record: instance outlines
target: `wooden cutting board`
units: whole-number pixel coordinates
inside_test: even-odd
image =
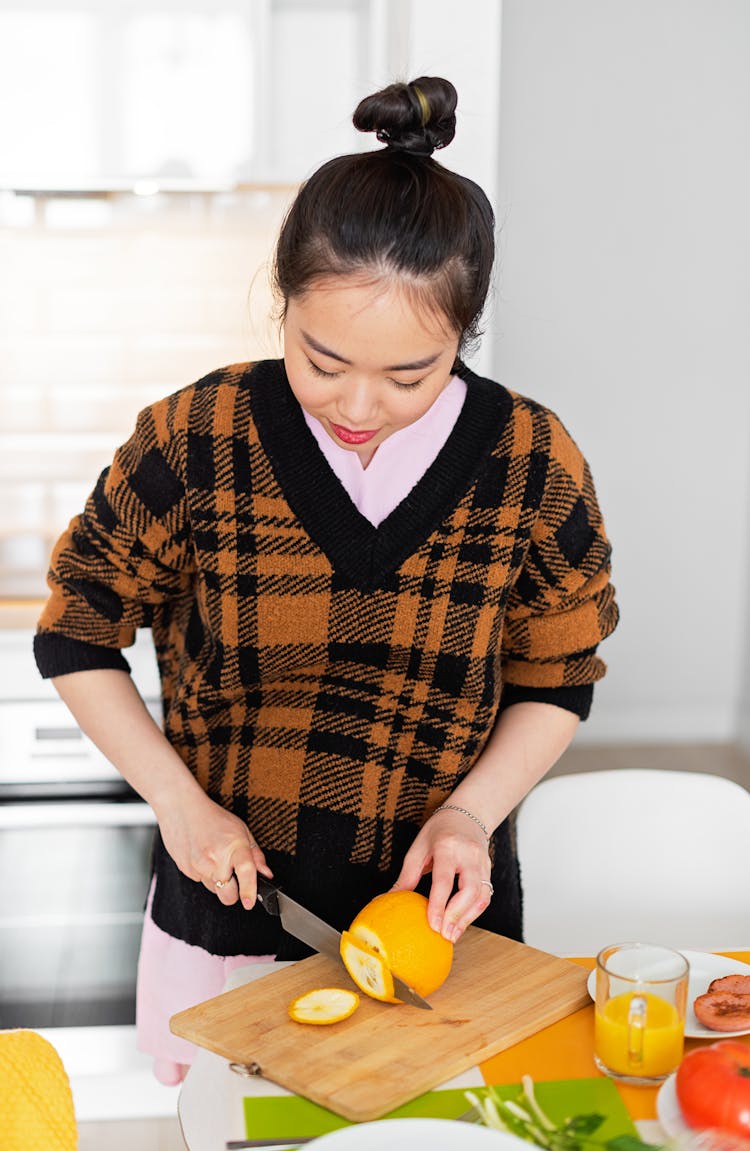
[[[341,963],[320,953],[179,1013],[170,1020],[172,1032],[231,1061],[254,1066],[256,1073],[353,1121],[374,1120],[472,1066],[566,1016],[590,1002],[586,986],[588,972],[580,966],[478,928],[470,926],[455,949],[453,967],[447,982],[430,997],[432,1012],[406,1005],[386,1005],[362,995],[359,1008],[346,1020],[327,1026],[298,1025],[287,1016],[288,1005],[294,998],[314,988],[330,986],[355,987]]]

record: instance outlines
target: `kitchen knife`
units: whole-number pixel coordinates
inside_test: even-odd
[[[343,964],[340,954],[341,933],[288,896],[276,885],[257,873],[257,885],[258,901],[269,914],[279,916],[284,930],[318,951],[333,957]],[[398,999],[417,1007],[432,1010],[431,1005],[414,991],[409,985],[392,973],[395,994]]]

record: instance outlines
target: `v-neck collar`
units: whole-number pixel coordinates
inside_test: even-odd
[[[431,465],[412,490],[376,528],[355,507],[307,426],[301,408],[288,383],[283,360],[267,360],[259,363],[245,377],[259,438],[287,501],[311,538],[328,557],[339,577],[345,577],[354,587],[366,592],[384,584],[409,555],[416,551],[457,504],[475,480],[509,418],[512,402],[508,393],[500,384],[481,378],[462,365],[456,371],[467,383],[467,395],[453,430]]]

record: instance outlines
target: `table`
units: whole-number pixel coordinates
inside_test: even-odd
[[[515,1083],[524,1074],[530,1074],[537,1081],[596,1077],[600,1075],[593,1061],[594,1008],[591,1004],[486,1061],[451,1082],[451,1086],[471,1087],[483,1083]],[[178,1102],[178,1115],[189,1151],[224,1151],[231,1118],[237,1114],[248,1083],[229,1071],[227,1061],[202,1048],[182,1085]],[[644,1138],[655,1140],[663,1135],[656,1121],[656,1088],[616,1085],[625,1105]],[[270,963],[239,968],[229,977],[225,991],[279,969],[288,964]],[[750,951],[723,951],[725,956],[750,964]],[[267,1081],[263,1081],[263,1094],[288,1094],[284,1090]],[[708,1041],[687,1039],[686,1051],[703,1045]],[[595,965],[592,957],[572,960],[589,969]],[[744,1041],[750,1046],[750,1037],[744,1037]],[[717,1033],[717,1040],[728,1036]]]
[[[592,1004],[481,1064],[481,1069],[487,1083],[501,1083],[514,1082],[520,1075],[527,1071],[537,1080],[589,1077],[600,1075],[593,1061],[593,1047],[594,1009]],[[657,1088],[629,1086],[615,1083],[633,1120],[655,1120]],[[720,952],[743,963],[750,963],[750,952],[746,951]],[[705,1045],[707,1040],[686,1039],[685,1051]],[[594,958],[579,958],[574,960],[589,969],[594,968]],[[730,1036],[717,1032],[716,1040]],[[750,1046],[750,1036],[744,1039]]]

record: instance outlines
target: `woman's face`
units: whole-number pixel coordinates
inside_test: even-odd
[[[320,422],[336,444],[357,454],[366,468],[379,445],[394,432],[415,422],[425,414],[450,380],[459,342],[442,316],[415,309],[397,282],[365,280],[360,275],[319,280],[305,295],[289,299],[284,324],[285,364],[290,386],[302,408]]]

